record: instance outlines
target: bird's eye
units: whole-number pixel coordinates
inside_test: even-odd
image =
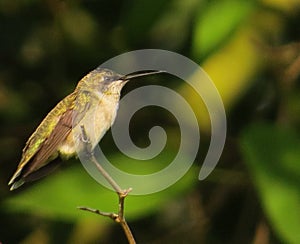
[[[110,76],[106,76],[108,75],[104,76],[104,82],[108,82],[112,81],[112,77]]]

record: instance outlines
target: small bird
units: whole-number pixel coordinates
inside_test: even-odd
[[[44,176],[54,169],[61,163],[61,159],[65,160],[71,157],[76,156],[78,147],[79,140],[82,140],[82,126],[84,126],[85,133],[87,135],[93,150],[105,133],[111,126],[114,122],[118,108],[120,97],[120,93],[123,87],[129,80],[140,77],[161,73],[165,71],[146,71],[124,75],[117,74],[116,72],[98,67],[89,73],[79,81],[74,91],[57,104],[48,114],[27,141],[22,153],[22,157],[16,171],[8,183],[11,187],[10,190],[14,190],[22,185],[26,182],[35,180]]]

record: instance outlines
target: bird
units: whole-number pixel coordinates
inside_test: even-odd
[[[47,175],[64,161],[77,155],[78,145],[82,137],[82,127],[84,127],[85,132],[90,142],[92,150],[94,149],[106,132],[114,123],[119,105],[121,90],[128,81],[139,77],[163,73],[165,71],[157,70],[149,70],[122,75],[115,72],[109,69],[98,67],[87,74],[79,81],[74,91],[59,102],[47,115],[26,142],[25,146],[22,151],[21,159],[14,174],[9,181],[10,190],[15,190],[25,183],[38,179]]]

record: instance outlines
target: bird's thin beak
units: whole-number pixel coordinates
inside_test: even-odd
[[[147,71],[138,72],[125,75],[121,77],[121,80],[127,81],[133,79],[140,77],[152,75],[156,74],[165,73],[167,72],[165,71],[156,70],[158,71],[152,70],[147,70]]]

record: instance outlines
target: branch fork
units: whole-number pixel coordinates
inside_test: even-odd
[[[92,146],[90,140],[87,135],[87,134],[83,125],[81,125],[82,136],[81,140],[84,146],[84,149],[89,160],[93,163],[94,163],[98,170],[113,188],[116,193],[117,193],[119,201],[118,207],[118,214],[114,213],[104,212],[100,211],[100,210],[87,207],[78,207],[78,209],[94,213],[105,217],[109,217],[111,219],[115,222],[121,225],[129,243],[130,244],[134,244],[136,243],[132,233],[128,224],[125,218],[124,211],[125,199],[132,189],[132,188],[127,189],[123,190],[121,188],[114,180],[105,170],[98,162],[94,155],[92,148]]]

